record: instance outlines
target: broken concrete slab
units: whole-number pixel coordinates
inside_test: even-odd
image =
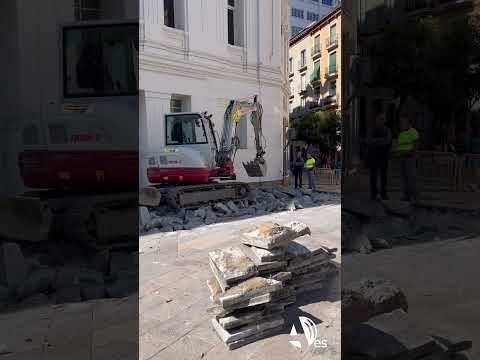
[[[323,255],[326,259],[334,251],[332,251],[324,246],[322,240],[308,235],[304,235],[299,237],[288,244],[288,246],[286,250],[287,254],[287,258],[294,259],[296,262],[297,260]]]
[[[218,298],[223,291],[222,290],[215,276],[213,276],[207,280],[207,285],[209,289],[211,294],[210,298],[214,303],[218,303]]]
[[[252,297],[252,298],[242,302],[231,305],[232,306],[215,305],[207,309],[207,312],[215,315],[218,317],[223,317],[230,314],[236,310],[246,308],[253,308],[257,306],[262,305],[269,303],[273,300],[272,293],[268,293],[261,295]]]
[[[278,327],[284,325],[284,320],[282,316],[277,315],[265,318],[255,323],[244,326],[234,329],[227,330],[222,327],[216,319],[212,319],[212,324],[217,333],[221,339],[224,343],[229,344],[262,332],[269,329]]]
[[[223,317],[218,318],[217,320],[220,326],[227,330],[235,328],[261,320],[265,315],[264,309],[256,310],[253,311],[249,309],[245,312],[243,308],[242,310],[231,314],[229,316]]]
[[[283,247],[287,246],[289,242],[297,237],[296,233],[289,228],[273,223],[263,223],[258,225],[254,231],[249,232],[242,235],[242,243],[265,249],[271,249],[276,248]]]
[[[225,204],[218,202],[220,203],[216,203],[213,207],[213,209],[217,211],[226,215],[230,215],[232,212]]]
[[[139,220],[140,226],[142,229],[146,227],[149,222],[151,221],[152,217],[147,207],[143,206],[140,206],[139,209]]]
[[[335,254],[324,252],[326,253],[321,253],[304,259],[300,258],[301,259],[294,259],[289,261],[286,270],[289,271],[294,272],[306,267],[316,265],[320,265],[329,261],[335,257]]]
[[[287,223],[285,226],[289,228],[295,232],[298,238],[299,237],[306,235],[311,235],[311,232],[309,226],[301,222],[297,221],[294,221]]]
[[[247,301],[252,298],[279,290],[283,287],[282,282],[275,280],[257,276],[244,281],[239,284],[232,287],[219,296],[219,301],[222,306],[226,307]]]
[[[224,291],[231,285],[240,281],[256,275],[258,271],[253,261],[248,258],[238,246],[232,246],[227,248],[215,250],[209,253],[210,264],[213,272],[217,279],[220,285]]]
[[[256,341],[272,336],[278,333],[283,329],[284,325],[285,324],[281,324],[281,325],[259,332],[251,336],[227,344],[227,346],[230,350],[234,350],[241,347]]]
[[[271,277],[271,278],[282,282],[282,283],[291,279],[292,279],[292,273],[290,272],[286,272],[286,271],[284,272],[278,272],[269,277]]]
[[[432,353],[438,352],[439,347],[432,338],[425,333],[418,329],[409,321],[408,316],[403,310],[397,309],[395,311],[376,316],[371,319],[367,322],[358,325],[351,334],[342,341],[345,347],[346,354],[354,354],[358,356],[364,356],[370,359],[398,359],[402,358],[415,359],[422,358]]]
[[[28,268],[22,251],[19,245],[15,243],[4,243],[0,245],[0,283],[12,290],[24,282],[27,276]]]
[[[256,263],[259,262],[266,262],[270,261],[283,260],[285,256],[285,247],[271,249],[269,250],[243,244],[241,248],[244,252],[250,259]]]
[[[363,279],[361,281],[345,285],[342,291],[342,317],[345,321],[345,330],[349,331],[354,326],[359,323],[366,321],[370,318],[377,315],[393,311],[397,309],[408,311],[408,304],[405,294],[394,284],[390,281],[382,279]]]

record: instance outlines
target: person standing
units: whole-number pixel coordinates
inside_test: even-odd
[[[403,194],[402,201],[409,201],[412,203],[417,203],[418,197],[416,186],[416,162],[415,155],[418,145],[419,135],[416,129],[411,124],[407,115],[400,115],[400,132],[398,136],[398,140],[397,151],[400,157],[401,177],[403,188]]]
[[[295,158],[293,164],[293,172],[295,179],[295,189],[303,187],[302,186],[302,182],[304,167],[304,160],[302,154],[299,147],[297,147],[296,152]]]
[[[379,114],[376,118],[374,127],[371,131],[367,139],[367,145],[368,149],[367,160],[370,171],[370,200],[376,200],[378,195],[377,181],[380,174],[380,195],[383,201],[388,199],[387,190],[387,174],[392,138],[390,129],[386,126],[384,114]]]
[[[315,164],[315,160],[311,154],[308,154],[307,157],[306,163],[306,167],[309,184],[309,188],[312,190],[316,189],[315,188],[314,173]]]

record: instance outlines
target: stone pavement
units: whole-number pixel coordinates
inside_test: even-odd
[[[410,321],[417,327],[424,329],[426,333],[440,336],[450,339],[469,340],[473,341],[473,347],[467,353],[470,359],[480,359],[480,336],[478,325],[480,321],[480,314],[478,310],[478,305],[480,301],[480,287],[478,283],[478,260],[480,253],[480,237],[461,240],[447,240],[440,242],[432,242],[409,246],[398,247],[377,252],[366,255],[356,254],[344,254],[342,261],[342,283],[349,284],[362,279],[379,278],[391,280],[406,294]]]
[[[61,305],[48,305],[15,312],[0,314],[0,359],[5,360],[47,359],[52,360],[101,360],[105,359],[128,360],[136,358],[138,351],[138,295],[134,294],[127,298],[119,299],[107,299]]]
[[[320,236],[327,246],[340,249],[340,203],[289,212],[276,213],[258,217],[216,224],[178,232],[147,235],[140,238],[140,360],[177,359],[227,359],[231,360],[276,359],[340,359],[340,279],[338,276],[329,288],[299,296],[297,305],[289,308],[286,317],[286,326],[280,334],[245,346],[230,352],[216,334],[210,322],[211,316],[206,310],[211,304],[210,295],[206,282],[211,275],[208,262],[208,251],[238,243],[239,235],[252,228],[254,224],[267,221],[273,221],[281,224],[296,220],[303,222],[310,226],[313,236]],[[327,340],[327,348],[308,348],[298,317],[305,316],[311,318],[317,325],[319,340]],[[289,340],[299,340],[302,344],[302,350],[290,345]],[[294,337],[289,335],[293,323],[297,329],[298,335]],[[341,262],[339,252],[335,261]]]

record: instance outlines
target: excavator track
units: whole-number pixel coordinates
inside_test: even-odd
[[[249,186],[247,183],[237,182],[223,182],[219,183],[214,183],[198,185],[180,186],[171,188],[161,189],[166,202],[171,206],[178,208],[183,208],[196,207],[220,201],[244,199],[249,191]]]

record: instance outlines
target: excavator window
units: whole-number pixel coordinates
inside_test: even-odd
[[[169,145],[208,144],[205,128],[199,114],[175,114],[175,115],[166,115],[166,144]]]

